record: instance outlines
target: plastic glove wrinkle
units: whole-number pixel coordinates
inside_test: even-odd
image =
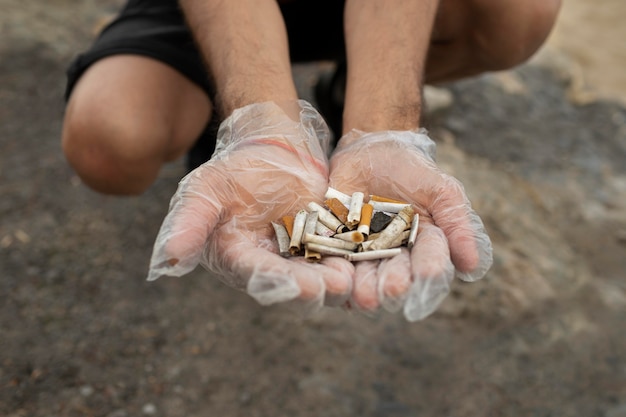
[[[402,247],[402,253],[395,257],[382,260],[378,267],[378,296],[381,301],[382,307],[387,311],[393,313],[400,311],[405,303],[412,280],[411,277],[411,263],[408,249]]]

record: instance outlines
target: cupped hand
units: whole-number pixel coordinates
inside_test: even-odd
[[[389,131],[366,133],[353,130],[341,138],[330,162],[330,186],[349,194],[356,191],[388,197],[411,203],[420,217],[420,225],[417,240],[411,251],[404,249],[400,255],[380,261],[357,262],[351,301],[356,307],[368,311],[374,311],[381,307],[391,311],[403,310],[405,317],[411,321],[422,319],[433,312],[450,291],[450,285],[455,275],[463,281],[474,281],[483,277],[492,264],[492,249],[490,240],[479,217],[472,208],[461,183],[438,168],[434,161],[435,143],[422,131]]]
[[[163,275],[182,276],[200,264],[232,287],[245,291],[260,303],[265,305],[297,299],[308,308],[317,308],[325,302],[339,304],[345,301],[351,292],[353,265],[340,258],[328,258],[319,264],[308,263],[300,258],[285,259],[278,254],[271,223],[288,214],[294,214],[312,201],[321,202],[328,185],[328,162],[326,156],[329,137],[328,130],[320,115],[305,101],[284,103],[260,103],[238,109],[220,127],[216,151],[212,159],[199,167],[182,180],[170,204],[170,210],[162,225],[154,246],[148,279],[153,280]]]

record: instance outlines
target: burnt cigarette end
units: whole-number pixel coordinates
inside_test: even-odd
[[[372,217],[370,225],[370,233],[378,233],[385,229],[392,219],[392,217],[382,212],[376,212]]]

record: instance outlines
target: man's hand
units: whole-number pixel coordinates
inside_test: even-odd
[[[341,258],[328,258],[320,264],[312,264],[299,260],[282,258],[274,244],[272,222],[287,214],[294,214],[312,201],[321,202],[328,185],[328,165],[326,155],[329,133],[320,115],[305,101],[282,104],[266,103],[250,105],[236,111],[221,125],[215,156],[184,178],[171,202],[170,209],[157,238],[150,265],[149,280],[164,275],[179,276],[191,271],[200,263],[231,286],[246,291],[259,302],[264,305],[296,299],[304,300],[309,307],[318,308],[323,302],[340,304],[350,295],[354,267]]]
[[[454,275],[465,281],[474,281],[483,277],[492,264],[492,247],[482,222],[473,210],[459,181],[441,171],[434,162],[435,143],[424,134],[411,131],[387,131],[372,133],[353,131],[343,137],[331,159],[330,170],[330,186],[349,194],[355,191],[386,196],[411,203],[420,215],[420,226],[417,241],[411,252],[407,250],[393,258],[377,262],[361,262],[357,264],[352,299],[353,303],[361,309],[374,310],[382,306],[391,311],[398,310],[403,307],[405,316],[408,320],[419,320],[432,313],[449,292]]]

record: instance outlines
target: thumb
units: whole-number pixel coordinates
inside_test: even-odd
[[[456,269],[457,278],[470,282],[475,281],[483,277],[492,265],[492,246],[481,219],[472,208],[461,183],[455,178],[445,175],[444,179],[445,185],[430,206],[429,210],[435,223],[445,234],[448,240],[452,260]]]
[[[181,276],[193,270],[199,263],[208,237],[219,221],[224,210],[224,206],[218,193],[211,184],[215,184],[219,173],[214,170],[212,166],[203,165],[182,179],[179,186],[170,203],[169,211],[163,222],[155,242],[149,268],[148,280],[154,280],[164,275],[175,276]],[[211,182],[206,180],[211,177]]]

